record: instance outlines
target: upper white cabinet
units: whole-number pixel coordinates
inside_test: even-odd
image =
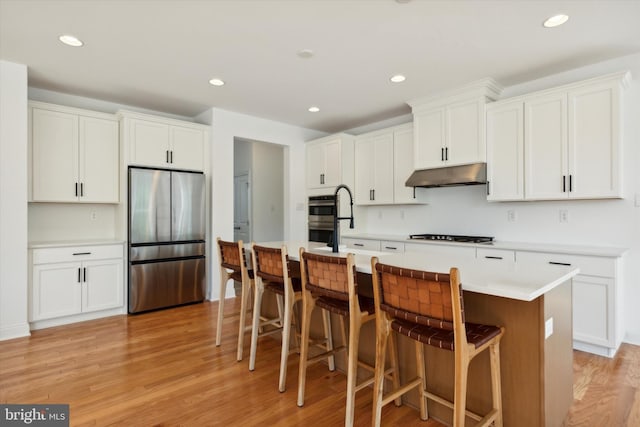
[[[207,136],[208,138],[208,127],[203,125],[128,112],[119,112],[123,119],[125,140],[128,146],[129,153],[128,164],[164,168],[203,171],[205,167]]]
[[[522,101],[488,104],[486,108],[487,156],[487,200],[524,200],[524,109]]]
[[[377,204],[389,204],[394,202],[394,174],[393,167],[394,143],[393,132],[384,132],[373,135],[358,137],[355,143],[355,203],[360,205]]]
[[[353,136],[345,134],[336,134],[306,143],[306,155],[307,189],[333,189],[340,184],[352,185],[353,165]]]
[[[29,105],[30,115],[30,133],[31,201],[42,202],[69,202],[118,203],[119,147],[118,122],[115,116],[106,114],[32,101]]]
[[[413,161],[413,125],[409,123],[364,134],[358,136],[355,143],[355,203],[361,205],[396,204],[409,204],[424,202],[417,198],[413,188],[405,186],[405,182],[414,170]]]
[[[454,91],[434,97],[418,99],[408,102],[412,109],[414,121],[414,169],[425,169],[456,165],[467,164],[486,161],[484,107],[487,102],[496,99],[501,89],[492,79],[484,79]]]
[[[629,78],[629,74],[624,72],[489,104],[486,109],[487,137],[488,200],[538,200],[616,198],[622,197],[621,178],[621,93]]]

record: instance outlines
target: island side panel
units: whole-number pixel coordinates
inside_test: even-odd
[[[545,355],[544,363],[545,395],[545,412],[546,426],[560,426],[564,421],[571,405],[573,400],[573,369],[572,328],[572,282],[568,281],[544,295],[544,305],[545,321],[549,322],[551,318],[553,325],[551,334],[544,342]]]

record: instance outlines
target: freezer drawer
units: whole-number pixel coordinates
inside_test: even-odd
[[[130,265],[129,286],[129,313],[135,313],[205,300],[205,257],[193,259],[159,262],[149,262]]]
[[[155,245],[133,246],[130,247],[130,254],[129,261],[133,262],[138,261],[161,260],[166,259],[199,256],[205,256],[205,242],[201,243],[172,244],[164,245]]]

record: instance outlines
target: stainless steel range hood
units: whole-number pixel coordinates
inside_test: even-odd
[[[430,169],[416,170],[407,180],[405,185],[409,187],[433,187],[454,186],[471,185],[486,184],[486,163],[475,163],[473,164],[452,166]]]

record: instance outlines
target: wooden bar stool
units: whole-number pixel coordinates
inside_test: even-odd
[[[374,391],[373,425],[380,426],[382,407],[390,401],[416,387],[420,390],[420,417],[424,420],[428,419],[427,398],[453,409],[453,427],[464,427],[466,416],[478,421],[478,426],[486,426],[492,423],[497,427],[502,426],[502,413],[499,344],[504,331],[504,327],[465,323],[463,298],[457,268],[451,268],[449,274],[419,271],[379,263],[377,257],[371,259],[375,306],[377,311],[376,380]],[[417,377],[383,397],[382,368],[384,364],[386,342],[392,330],[416,341]],[[455,374],[454,398],[452,402],[427,391],[424,360],[424,344],[454,352]],[[466,410],[467,375],[470,361],[478,354],[489,348],[491,374],[492,410],[484,417]]]
[[[276,332],[282,331],[282,344],[279,383],[279,391],[284,392],[286,388],[286,380],[288,356],[298,351],[298,334],[294,331],[293,337],[296,342],[294,349],[290,349],[291,327],[294,318],[293,314],[296,303],[302,300],[301,283],[300,278],[291,276],[291,270],[286,245],[279,248],[262,247],[252,242],[252,260],[256,278],[255,285],[250,364],[249,369],[254,371],[258,336],[262,336]],[[262,297],[265,290],[275,293],[278,301],[278,317],[260,322]],[[259,334],[259,328],[267,325],[271,325],[277,328]],[[326,325],[325,334],[330,334],[330,325]],[[284,315],[282,315],[282,308],[284,304]]]
[[[217,241],[218,256],[220,264],[220,296],[218,310],[218,316],[216,332],[216,346],[220,346],[224,312],[223,314],[227,282],[231,279],[241,282],[241,303],[239,327],[237,350],[237,361],[243,360],[244,334],[250,330],[251,326],[246,325],[246,314],[250,307],[249,300],[254,283],[254,278],[253,271],[247,267],[245,252],[242,239],[237,242],[224,241],[218,236]]]
[[[341,316],[342,344],[346,344],[344,328],[344,317],[349,318],[349,334],[347,358],[347,396],[345,420],[345,426],[352,426],[354,421],[355,393],[374,382],[374,375],[357,385],[358,365],[374,373],[374,367],[358,360],[358,347],[361,327],[366,322],[375,320],[374,300],[357,294],[357,287],[354,255],[349,253],[346,257],[326,256],[305,252],[304,248],[300,248],[300,261],[302,282],[303,304],[301,348],[299,371],[298,406],[303,406],[304,400],[306,372],[308,364],[321,360],[338,351],[347,350],[344,345],[334,349],[333,346],[325,352],[309,358],[309,334],[312,312],[316,306],[322,309],[326,319],[330,311]],[[399,386],[397,375],[397,361],[395,348],[391,348],[391,367],[387,372],[394,382],[395,387]]]

